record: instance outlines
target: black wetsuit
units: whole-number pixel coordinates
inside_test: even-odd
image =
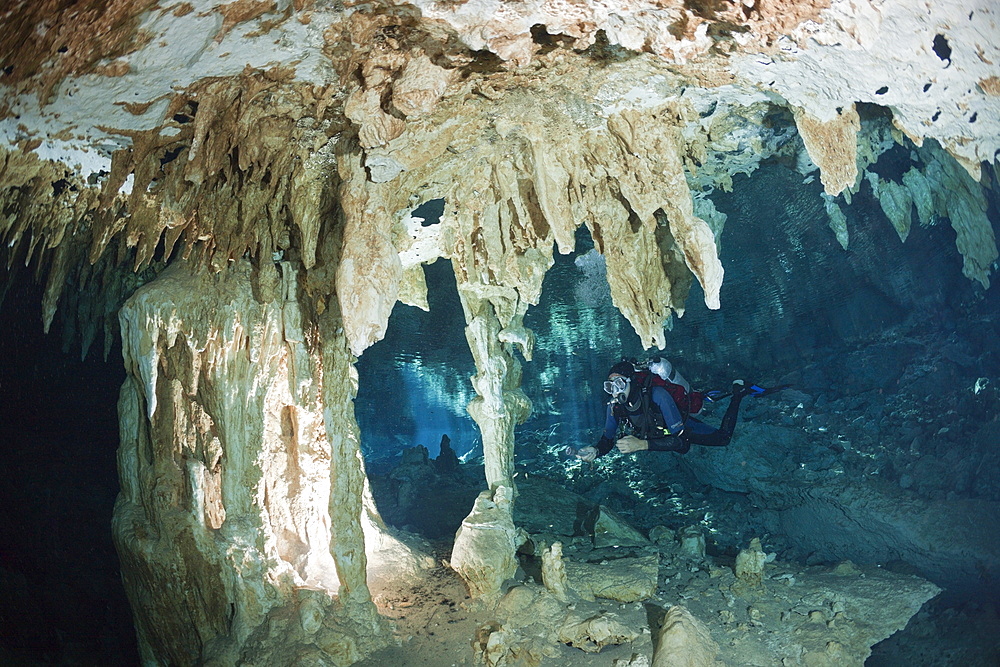
[[[633,389],[632,399],[634,403],[621,404],[609,403],[604,434],[596,446],[599,457],[607,454],[615,445],[620,424],[625,423],[637,437],[647,440],[649,451],[673,451],[682,454],[688,452],[692,444],[706,446],[725,446],[729,444],[735,428],[740,404],[744,395],[743,391],[735,392],[718,429],[690,416],[684,419],[670,394],[662,386],[652,386],[650,390],[650,397],[648,410],[650,423],[646,429],[646,416],[641,397],[636,394],[640,389]]]

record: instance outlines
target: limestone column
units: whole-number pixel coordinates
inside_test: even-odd
[[[477,368],[477,373],[471,380],[478,394],[468,405],[469,413],[479,426],[483,443],[486,479],[490,488],[477,498],[473,510],[457,532],[451,562],[453,568],[463,577],[473,597],[492,599],[500,593],[503,582],[513,576],[517,568],[516,551],[523,539],[513,522],[514,487],[513,482],[514,428],[530,415],[530,402],[520,388],[522,367],[512,354],[509,332],[503,328],[490,300],[474,297],[468,286],[459,286],[468,324],[466,334]]]
[[[366,589],[364,545],[360,524],[363,475],[358,456],[347,368],[349,355],[342,327],[313,325],[298,306],[295,271],[283,263],[281,295],[264,305],[253,298],[250,263],[238,262],[219,274],[177,262],[135,293],[121,309],[123,354],[128,375],[120,397],[121,443],[118,456],[122,490],[116,504],[113,528],[127,594],[132,604],[143,661],[158,664],[282,664],[291,656],[302,663],[348,665],[388,641]]]
[[[503,329],[490,301],[465,295],[463,301],[467,317],[466,337],[478,371],[471,381],[478,395],[469,403],[468,411],[480,429],[483,442],[486,480],[491,490],[499,486],[512,486],[514,443],[514,428],[530,415],[531,404],[521,389],[522,366],[513,355],[511,344],[502,341]]]

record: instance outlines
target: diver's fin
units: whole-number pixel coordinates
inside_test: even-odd
[[[762,387],[756,384],[751,384],[746,390],[745,396],[752,397],[760,397],[767,396],[782,391],[791,387],[793,385],[787,384],[771,387]],[[716,390],[705,392],[705,397],[711,402],[717,402],[733,395],[733,391],[723,392]]]
[[[754,384],[752,384],[749,388],[748,396],[755,397],[761,397],[773,394],[782,391],[791,387],[793,385],[787,384],[767,388]]]

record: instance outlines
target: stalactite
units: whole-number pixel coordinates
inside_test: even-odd
[[[345,217],[344,250],[337,267],[337,291],[341,312],[350,313],[343,323],[352,350],[356,356],[384,336],[391,311],[398,297],[402,269],[397,250],[392,241],[393,218],[384,201],[375,192],[370,196],[359,154],[351,151],[341,156],[339,163],[340,189],[340,205]]]
[[[858,178],[857,155],[857,134],[861,126],[858,114],[853,104],[838,110],[836,115],[829,119],[817,119],[801,109],[794,109],[795,122],[811,159],[820,169],[820,177],[826,193],[832,196],[836,196],[846,189],[853,187]]]
[[[329,137],[338,127],[322,116],[335,90],[290,83],[291,70],[276,67],[266,71],[247,68],[240,76],[205,80],[174,96],[166,113],[164,125],[150,130],[118,132],[131,138],[131,146],[113,154],[111,172],[100,194],[103,215],[96,216],[90,258],[93,263],[102,255],[110,239],[122,233],[128,247],[137,247],[136,269],[147,266],[162,238],[168,257],[180,240],[185,257],[196,251],[217,271],[244,254],[269,260],[273,254],[291,250],[291,234],[298,234],[297,250],[307,268],[313,265],[318,234],[317,211],[321,208],[322,184],[329,180],[331,170],[324,152]],[[258,287],[273,284],[274,274],[268,269]],[[111,205],[121,198],[127,214],[116,213]],[[132,176],[131,193],[122,193],[123,185]]]
[[[879,201],[883,211],[897,233],[901,241],[905,242],[909,234],[912,218],[913,200],[907,187],[889,180],[882,180],[873,172],[866,172],[866,177],[876,197]]]
[[[926,172],[927,181],[934,184],[931,194],[936,212],[948,217],[956,234],[956,245],[963,258],[963,275],[980,283],[984,289],[989,287],[991,267],[998,257],[998,251],[992,225],[987,216],[988,205],[985,192],[966,170],[939,150],[929,147],[920,150],[927,164]]]
[[[956,234],[956,245],[963,258],[963,274],[969,279],[978,281],[984,288],[989,288],[991,264],[998,258],[996,239],[987,215],[988,204],[985,192],[959,163],[952,159],[939,147],[932,143],[917,149],[914,154],[920,160],[902,175],[901,182],[881,178],[871,171],[865,175],[886,216],[899,235],[901,241],[905,241],[909,233],[914,207],[921,225],[933,224],[934,216],[949,219]]]

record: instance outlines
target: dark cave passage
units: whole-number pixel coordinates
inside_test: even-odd
[[[118,439],[117,397],[124,374],[118,345],[105,363],[96,349],[82,362],[78,350],[61,350],[58,316],[50,334],[43,336],[41,318],[41,288],[22,277],[9,290],[0,309],[0,439],[6,469],[0,482],[0,535],[0,664],[68,664],[137,665],[139,661],[131,611],[122,586],[117,555],[111,539],[111,515],[118,489],[116,454]]]

